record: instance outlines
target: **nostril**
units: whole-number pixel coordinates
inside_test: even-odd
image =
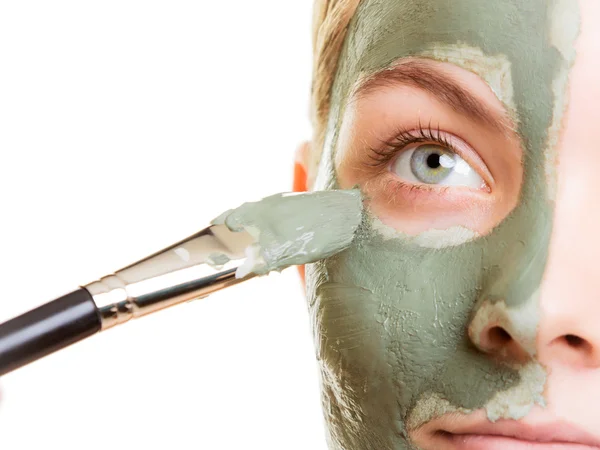
[[[600,367],[600,355],[594,345],[586,339],[574,334],[565,334],[555,338],[550,345],[554,350],[557,360],[560,360],[562,364],[595,368]]]
[[[590,347],[591,347],[589,343],[582,338],[578,336],[570,334],[564,335],[564,339],[568,346],[569,346],[574,349],[582,350],[586,350]]]
[[[498,350],[504,347],[513,340],[510,334],[503,328],[499,326],[495,326],[488,330],[488,343],[491,350]]]

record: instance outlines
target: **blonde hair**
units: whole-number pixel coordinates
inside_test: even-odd
[[[313,14],[313,69],[311,107],[311,116],[313,128],[313,139],[308,171],[314,173],[321,151],[324,142],[326,126],[330,108],[332,86],[337,72],[338,62],[345,39],[350,21],[354,15],[360,0],[315,0]]]

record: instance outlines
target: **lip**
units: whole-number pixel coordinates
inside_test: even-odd
[[[536,450],[600,450],[600,439],[580,428],[564,421],[546,420],[537,420],[533,423],[528,421],[500,420],[494,423],[488,421],[484,414],[476,413],[468,416],[456,414],[443,416],[426,424],[416,432],[415,439],[420,447],[426,450]]]

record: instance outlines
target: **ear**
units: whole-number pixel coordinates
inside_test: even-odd
[[[293,188],[293,192],[307,192],[307,166],[308,158],[310,150],[310,142],[304,141],[297,149],[295,155],[294,167]]]
[[[307,192],[307,163],[310,150],[310,142],[306,141],[299,146],[296,151],[294,164],[293,187],[294,192]],[[303,265],[301,266],[297,266],[303,284],[305,280],[305,269]]]

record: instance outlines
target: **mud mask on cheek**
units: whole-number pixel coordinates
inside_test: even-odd
[[[580,23],[576,3],[565,0],[547,1],[502,0],[495,2],[464,0],[452,2],[430,0],[423,2],[362,0],[349,30],[332,93],[330,121],[316,188],[338,187],[332,160],[346,100],[358,79],[387,67],[402,56],[426,57],[455,64],[479,73],[514,114],[523,146],[525,176],[518,205],[506,219],[487,236],[443,248],[424,247],[413,240],[381,235],[373,217],[354,246],[342,253],[308,268],[308,295],[321,371],[324,408],[332,448],[412,448],[408,431],[446,412],[485,408],[490,420],[523,417],[535,403],[543,406],[544,370],[535,360],[522,366],[496,363],[475,348],[466,331],[476,313],[490,305],[501,305],[512,314],[521,314],[529,318],[520,330],[522,341],[531,343],[530,352],[534,357],[539,284],[545,267],[551,228],[553,184],[552,149],[563,112],[568,72],[574,58],[573,47]],[[497,78],[497,67],[508,76]]]

